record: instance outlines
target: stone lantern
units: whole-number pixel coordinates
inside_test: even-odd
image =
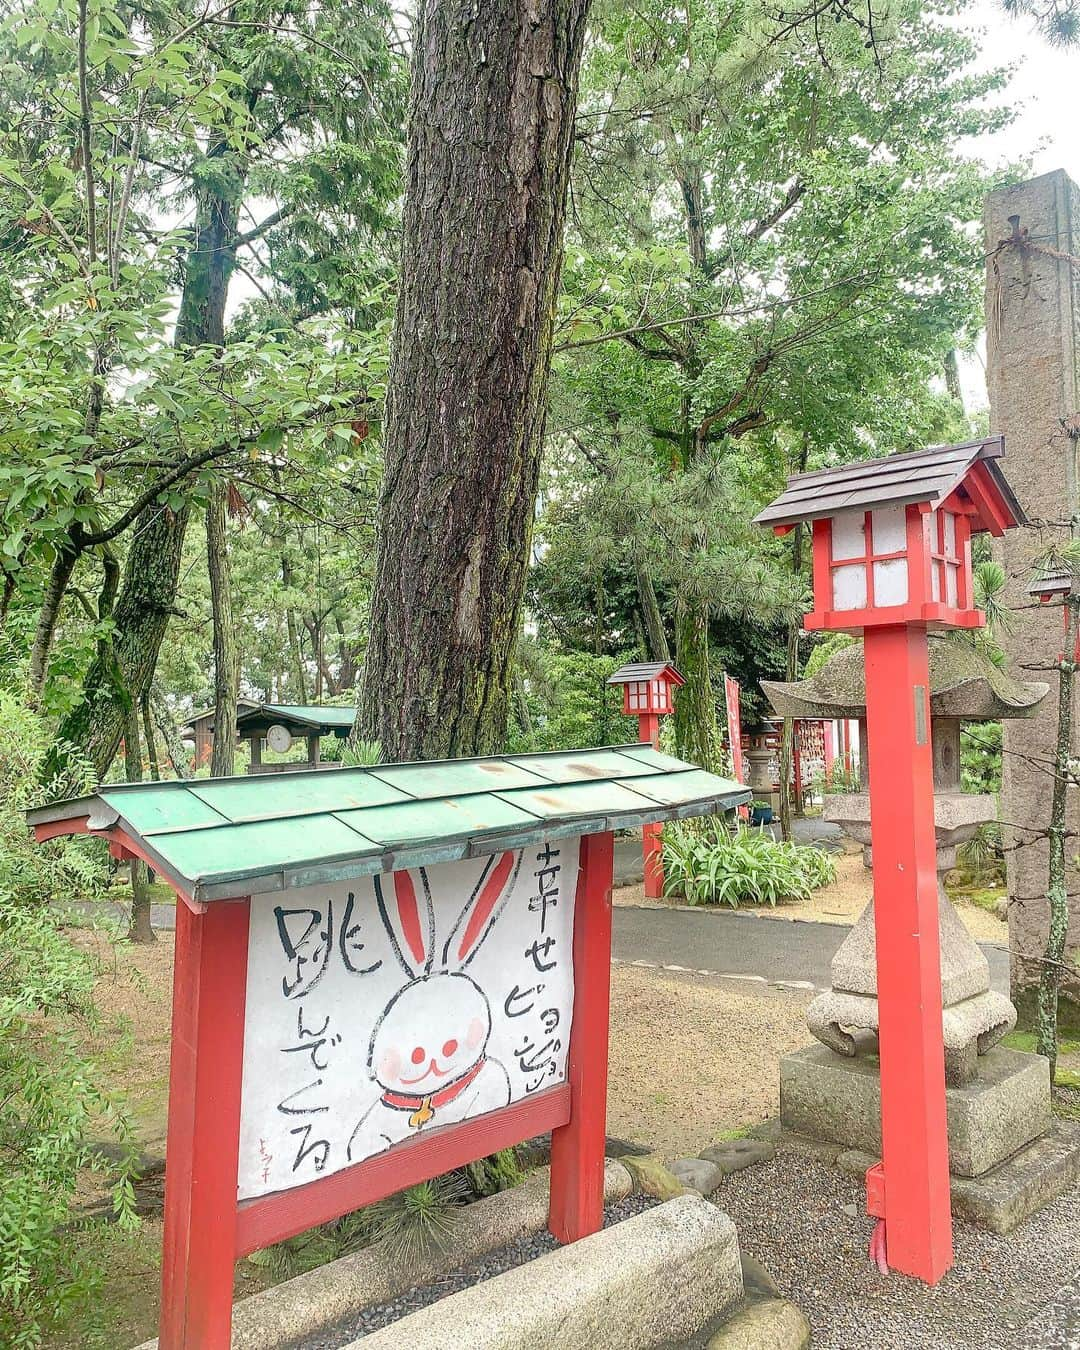
[[[950,1088],[970,1083],[976,1076],[978,1060],[1015,1026],[1016,1012],[1008,998],[990,988],[989,962],[961,921],[943,888],[944,874],[956,865],[958,847],[973,837],[981,824],[997,819],[994,796],[962,793],[960,782],[960,724],[1031,716],[1047,692],[1047,684],[1018,682],[998,669],[969,642],[936,634],[929,641],[931,739],[933,752],[934,808],[946,1082]],[[818,1040],[844,1057],[876,1052],[878,1016],[874,905],[872,899],[832,960],[830,990],[814,998],[807,1012],[808,1026]],[[857,718],[865,727],[865,676],[861,646],[853,646],[837,653],[814,677],[797,683],[761,682],[777,713],[793,717]],[[872,863],[868,782],[860,792],[827,797],[824,815],[862,845],[865,865]]]

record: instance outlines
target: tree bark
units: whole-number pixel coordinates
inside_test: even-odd
[[[669,645],[662,614],[652,577],[640,554],[635,549],[633,559],[641,612],[647,635],[650,660],[669,662],[671,658]]]
[[[422,0],[418,6],[412,74],[402,266],[384,432],[386,461],[370,628],[356,735],[379,742],[384,760],[460,755],[495,750],[505,741],[513,650],[517,642],[539,470],[579,69],[589,0],[561,0],[545,5],[514,0]]]
[[[140,708],[142,720],[143,731],[151,780],[157,782],[161,777],[159,760],[157,750],[155,731],[151,714],[149,690],[145,690],[143,695]]]
[[[677,750],[681,757],[709,771],[718,772],[720,768],[720,743],[714,693],[711,678],[709,648],[709,605],[699,598],[679,597],[676,611],[676,664],[687,682],[675,694],[674,728]]]
[[[1058,1047],[1058,1011],[1059,991],[1065,959],[1069,922],[1066,846],[1067,824],[1067,792],[1070,776],[1075,663],[1074,654],[1080,617],[1080,593],[1066,596],[1066,617],[1065,645],[1060,666],[1058,692],[1058,720],[1048,837],[1049,855],[1047,896],[1049,911],[1049,927],[1037,995],[1036,1020],[1036,1050],[1050,1060],[1051,1080],[1055,1078]]]
[[[151,901],[147,864],[141,859],[133,858],[129,863],[132,894],[132,904],[128,940],[138,944],[150,944],[156,941],[151,919]],[[128,782],[140,782],[143,777],[140,743],[139,712],[137,705],[133,701],[128,712],[124,739],[125,775]]]
[[[66,542],[60,546],[53,564],[40,608],[29,660],[29,684],[33,693],[40,693],[44,685],[48,668],[48,659],[59,618],[60,609],[80,554],[79,549]]]
[[[232,610],[231,575],[227,542],[227,492],[224,482],[216,481],[211,488],[206,510],[207,561],[211,596],[214,662],[214,732],[210,771],[212,778],[234,774],[237,737],[237,703],[239,687],[239,656]]]

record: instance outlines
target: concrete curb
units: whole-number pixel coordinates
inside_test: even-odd
[[[350,1343],[365,1350],[399,1350],[403,1346],[422,1346],[428,1350],[532,1350],[554,1346],[561,1350],[646,1350],[687,1340],[739,1301],[743,1293],[738,1240],[732,1220],[703,1198],[687,1193],[571,1245],[547,1253],[519,1267],[472,1286]]]
[[[464,1207],[455,1226],[452,1242],[446,1250],[434,1249],[406,1268],[379,1245],[368,1247],[251,1296],[234,1305],[231,1350],[273,1350],[351,1316],[370,1304],[389,1301],[413,1286],[429,1282],[523,1236],[536,1233],[546,1225],[548,1215],[549,1169],[545,1167],[532,1171],[522,1185]],[[630,1174],[622,1164],[609,1158],[605,1163],[605,1205],[627,1198],[633,1189]],[[139,1345],[138,1350],[157,1350],[157,1339]]]

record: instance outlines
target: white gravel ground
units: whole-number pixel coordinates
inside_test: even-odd
[[[955,1266],[934,1290],[900,1275],[881,1276],[866,1257],[873,1221],[865,1215],[865,1189],[847,1175],[795,1150],[784,1150],[773,1160],[730,1177],[713,1198],[736,1222],[741,1245],[770,1271],[784,1295],[799,1305],[812,1323],[815,1350],[1052,1350],[1076,1350],[1080,1345],[1080,1187],[1068,1192],[1009,1235],[999,1237],[957,1220],[954,1227]]]

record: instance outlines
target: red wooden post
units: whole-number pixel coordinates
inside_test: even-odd
[[[662,858],[662,824],[651,823],[642,826],[644,885],[645,897],[654,899],[662,898],[664,889],[664,874]],[[653,712],[639,715],[639,739],[650,744],[655,748],[659,749],[659,716]]]
[[[568,1080],[572,1095],[569,1123],[552,1131],[549,1220],[549,1229],[560,1242],[567,1243],[600,1231],[603,1219],[603,1205],[609,1022],[613,853],[613,834],[608,832],[582,837],[574,925],[574,1012],[569,1049]]]
[[[161,1350],[229,1350],[236,1236],[238,1163],[249,911],[248,899],[214,902],[200,915],[178,898],[176,910],[171,1056],[166,1165],[161,1315],[158,1340]]]
[[[953,1264],[943,1042],[927,637],[924,626],[868,627],[864,636],[879,1017],[882,1147],[889,1266],[934,1285]]]

